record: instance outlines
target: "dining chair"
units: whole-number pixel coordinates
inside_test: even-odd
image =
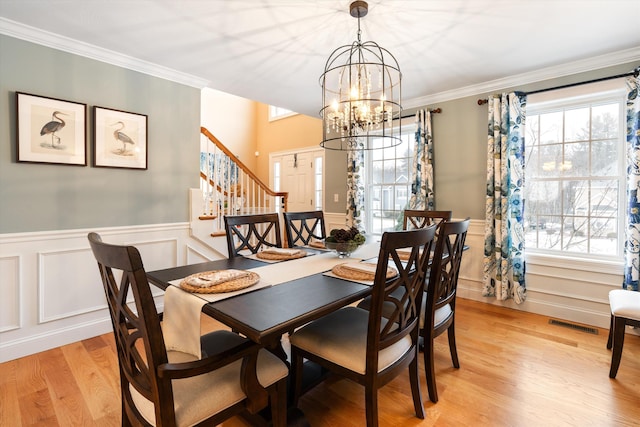
[[[290,337],[292,365],[291,369],[294,388],[293,402],[296,406],[302,392],[303,359],[307,359],[328,370],[364,386],[365,391],[366,423],[369,427],[378,426],[378,389],[408,369],[415,414],[417,418],[424,419],[424,410],[419,386],[418,355],[418,325],[430,250],[435,234],[435,226],[408,231],[385,232],[382,236],[372,291],[372,306],[370,310],[349,306],[314,321],[293,332]],[[412,248],[407,262],[401,260],[397,250],[402,248]],[[399,272],[394,278],[386,279],[388,267],[392,266]],[[383,317],[383,308],[385,304],[393,306],[394,310]]]
[[[443,333],[447,331],[450,352],[454,368],[459,368],[455,336],[455,308],[458,278],[468,228],[470,219],[460,221],[446,221],[439,227],[434,251],[420,317],[420,331],[423,341],[424,360],[427,386],[430,400],[435,403],[438,401],[434,363],[434,339]]]
[[[450,221],[452,217],[452,211],[446,211],[442,210],[438,211],[432,210],[419,210],[405,209],[403,213],[403,229],[405,230],[425,227],[434,224],[439,225],[444,221]]]
[[[625,335],[625,330],[627,325],[636,327],[640,327],[640,292],[621,289],[617,289],[609,291],[609,299],[611,314],[611,318],[607,344],[607,349],[613,349],[609,377],[615,379],[620,364]]]
[[[224,216],[226,238],[229,258],[233,258],[240,255],[240,251],[247,250],[253,254],[257,253],[263,246],[282,248],[282,239],[278,213],[268,213],[266,214],[255,214],[228,216]]]
[[[165,337],[139,252],[134,246],[121,246],[104,243],[97,233],[89,233],[88,239],[99,269],[111,317],[117,350],[119,366],[123,426],[141,425],[172,426],[211,425],[218,424],[235,415],[249,412],[254,413],[270,404],[273,423],[280,426],[286,425],[286,385],[288,369],[280,359],[245,338],[226,330],[215,331],[201,336],[202,358],[182,351],[167,349]],[[255,369],[256,376],[246,376],[256,381],[246,381],[246,389],[262,395],[255,407],[246,395],[240,380],[245,368]]]
[[[288,247],[292,248],[296,246],[308,246],[313,240],[323,241],[326,237],[326,232],[323,211],[308,211],[306,212],[284,212],[283,214]]]

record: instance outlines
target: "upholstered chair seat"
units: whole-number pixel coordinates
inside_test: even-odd
[[[434,327],[438,328],[437,327],[445,322],[453,315],[453,311],[450,304],[446,304],[435,311],[434,316]],[[426,302],[427,296],[425,292],[422,304],[422,313],[419,324],[421,330],[424,329],[424,315],[426,308]]]
[[[200,326],[202,300],[174,286],[165,289],[163,317],[159,315],[139,251],[135,247],[104,243],[97,233],[89,233],[88,239],[99,269],[111,318],[119,363],[122,426],[161,426],[165,427],[203,425],[217,425],[236,415],[252,416],[269,405],[273,427],[283,427],[287,424],[286,395],[288,367],[281,359],[246,338],[223,329],[201,335]]]
[[[231,364],[214,371],[198,376],[172,380],[176,426],[192,426],[244,400],[246,396],[240,385],[240,379],[241,359]],[[288,375],[288,370],[281,360],[266,350],[261,350],[258,357],[257,377],[260,384],[264,387],[274,383]],[[131,395],[136,407],[148,423],[156,425],[154,403],[141,395],[134,387],[130,385]],[[167,351],[168,363],[181,363],[194,361],[198,359],[191,354],[178,351]],[[238,346],[247,340],[234,333],[227,331],[217,331],[218,340],[224,339],[226,345],[234,343]]]
[[[366,365],[366,345],[369,311],[354,307],[347,307],[322,318],[312,323],[293,334],[290,339],[291,344],[301,349],[315,354],[325,359],[352,371],[364,374]],[[407,353],[411,348],[411,337],[407,335],[391,346],[380,351],[378,355],[378,373],[390,366]],[[382,327],[388,322],[383,318]]]
[[[615,378],[620,364],[625,336],[625,330],[627,325],[640,327],[640,292],[620,289],[609,291],[609,299],[611,314],[611,319],[607,345],[608,350],[613,347],[609,378]]]
[[[408,372],[415,417],[424,419],[424,409],[420,389],[418,358],[419,319],[430,252],[436,229],[436,225],[409,231],[386,232],[382,235],[374,279],[372,284],[369,309],[349,306],[322,317],[293,332],[290,337],[292,366],[293,402],[296,406],[303,391],[303,363],[305,359],[327,370],[364,386],[366,426],[374,427],[378,426],[378,390],[402,372]],[[410,249],[407,259],[403,260],[400,255]]]

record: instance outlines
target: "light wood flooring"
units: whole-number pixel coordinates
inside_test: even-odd
[[[597,335],[548,323],[550,318],[458,298],[456,333],[461,369],[451,367],[446,334],[436,340],[436,368],[439,402],[434,404],[429,401],[423,377],[422,389],[427,418],[420,420],[414,417],[407,377],[403,375],[387,385],[379,392],[379,419],[382,426],[632,426],[640,426],[640,337],[628,334],[617,379],[608,379],[610,352],[606,348],[607,330],[597,328]],[[110,333],[37,354],[0,364],[0,426],[116,426],[120,424],[119,380],[114,341]],[[360,386],[338,378],[330,378],[303,396],[300,406],[311,426],[364,426],[364,394]],[[248,424],[235,417],[223,426],[243,427]]]

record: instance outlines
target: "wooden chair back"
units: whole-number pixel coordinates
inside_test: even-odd
[[[434,224],[439,225],[444,221],[450,221],[452,217],[452,211],[419,210],[414,210],[406,209],[403,214],[403,229],[405,230],[421,228]]]
[[[267,214],[257,214],[230,216],[224,216],[228,253],[229,258],[233,258],[240,255],[240,251],[247,250],[254,254],[264,247],[282,247],[282,239],[278,213],[269,213]]]
[[[199,359],[194,355],[175,350],[167,351],[159,317],[139,252],[135,247],[104,244],[97,233],[89,233],[88,239],[99,268],[112,321],[119,363],[122,406],[122,426],[151,425],[172,427],[181,422],[191,425],[199,420],[205,425],[217,425],[238,413],[256,412],[271,402],[271,415],[274,426],[286,426],[286,396],[287,366],[275,356],[268,353],[256,367],[274,380],[264,386],[258,383],[259,372],[254,380],[249,376],[246,383],[241,383],[242,372],[250,371],[249,359],[256,360],[261,347],[244,338],[227,330],[217,330],[200,337],[203,357]],[[236,403],[218,402],[212,398],[219,395],[218,389],[233,395]],[[208,395],[211,403],[204,405],[196,401],[198,396]],[[223,368],[228,369],[224,374],[201,378]],[[174,394],[174,380],[180,380],[181,392]],[[253,400],[246,397],[259,395],[266,398]],[[236,362],[242,362],[242,367],[237,366]]]
[[[367,340],[367,374],[373,377],[378,374],[378,353],[409,335],[417,349],[419,326],[419,321],[426,278],[429,266],[429,260],[436,229],[435,225],[419,229],[391,232],[385,232],[382,237],[373,287],[372,291]],[[399,272],[394,279],[387,279],[387,270],[391,266]],[[410,248],[411,252],[408,259],[399,255],[398,249]]]
[[[156,420],[175,420],[171,381],[161,380],[156,374],[156,368],[168,362],[160,320],[139,252],[134,246],[119,246],[103,243],[101,237],[95,233],[89,233],[88,239],[99,268],[112,322],[119,363],[123,415],[123,420],[128,419],[145,420],[137,410],[131,395],[130,386],[134,388],[149,401],[156,402]]]
[[[468,227],[470,221],[468,219],[463,221],[447,222],[441,226],[437,237],[437,242],[433,258],[427,290],[428,295],[427,302],[433,302],[427,305],[427,310],[432,314],[438,309],[448,304],[455,305],[455,299],[457,288],[457,283]]]
[[[436,240],[436,244],[426,290],[426,300],[423,324],[423,328],[421,332],[424,342],[425,369],[430,400],[434,403],[438,401],[435,380],[435,373],[433,359],[433,340],[447,330],[450,350],[454,367],[459,367],[455,338],[455,305],[459,272],[468,228],[471,220],[467,220],[454,222],[446,221],[440,226]]]
[[[288,247],[292,248],[296,246],[307,246],[312,240],[324,240],[326,237],[326,232],[323,211],[309,211],[307,212],[283,212]]]

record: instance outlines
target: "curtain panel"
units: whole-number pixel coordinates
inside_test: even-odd
[[[347,194],[346,217],[346,222],[347,226],[355,226],[361,231],[367,231],[364,229],[365,221],[364,174],[365,167],[364,160],[364,145],[359,141],[353,149],[349,150],[347,154]]]
[[[415,141],[411,174],[411,196],[408,205],[408,209],[419,209],[434,210],[435,203],[434,198],[433,150],[433,142],[431,112],[428,110],[419,110],[416,114],[416,122]]]
[[[523,193],[524,175],[524,135],[526,95],[512,92],[508,94],[490,96],[488,104],[487,184],[483,284],[482,296],[494,296],[499,300],[513,299],[518,305],[526,300],[524,245],[525,240],[523,217],[524,207]]]
[[[640,203],[638,196],[640,185],[640,97],[638,93],[640,86],[640,79],[636,76],[627,78],[626,127],[627,171],[627,222],[625,230],[625,239],[624,252],[625,264],[623,288],[635,291],[639,291],[640,267]]]

